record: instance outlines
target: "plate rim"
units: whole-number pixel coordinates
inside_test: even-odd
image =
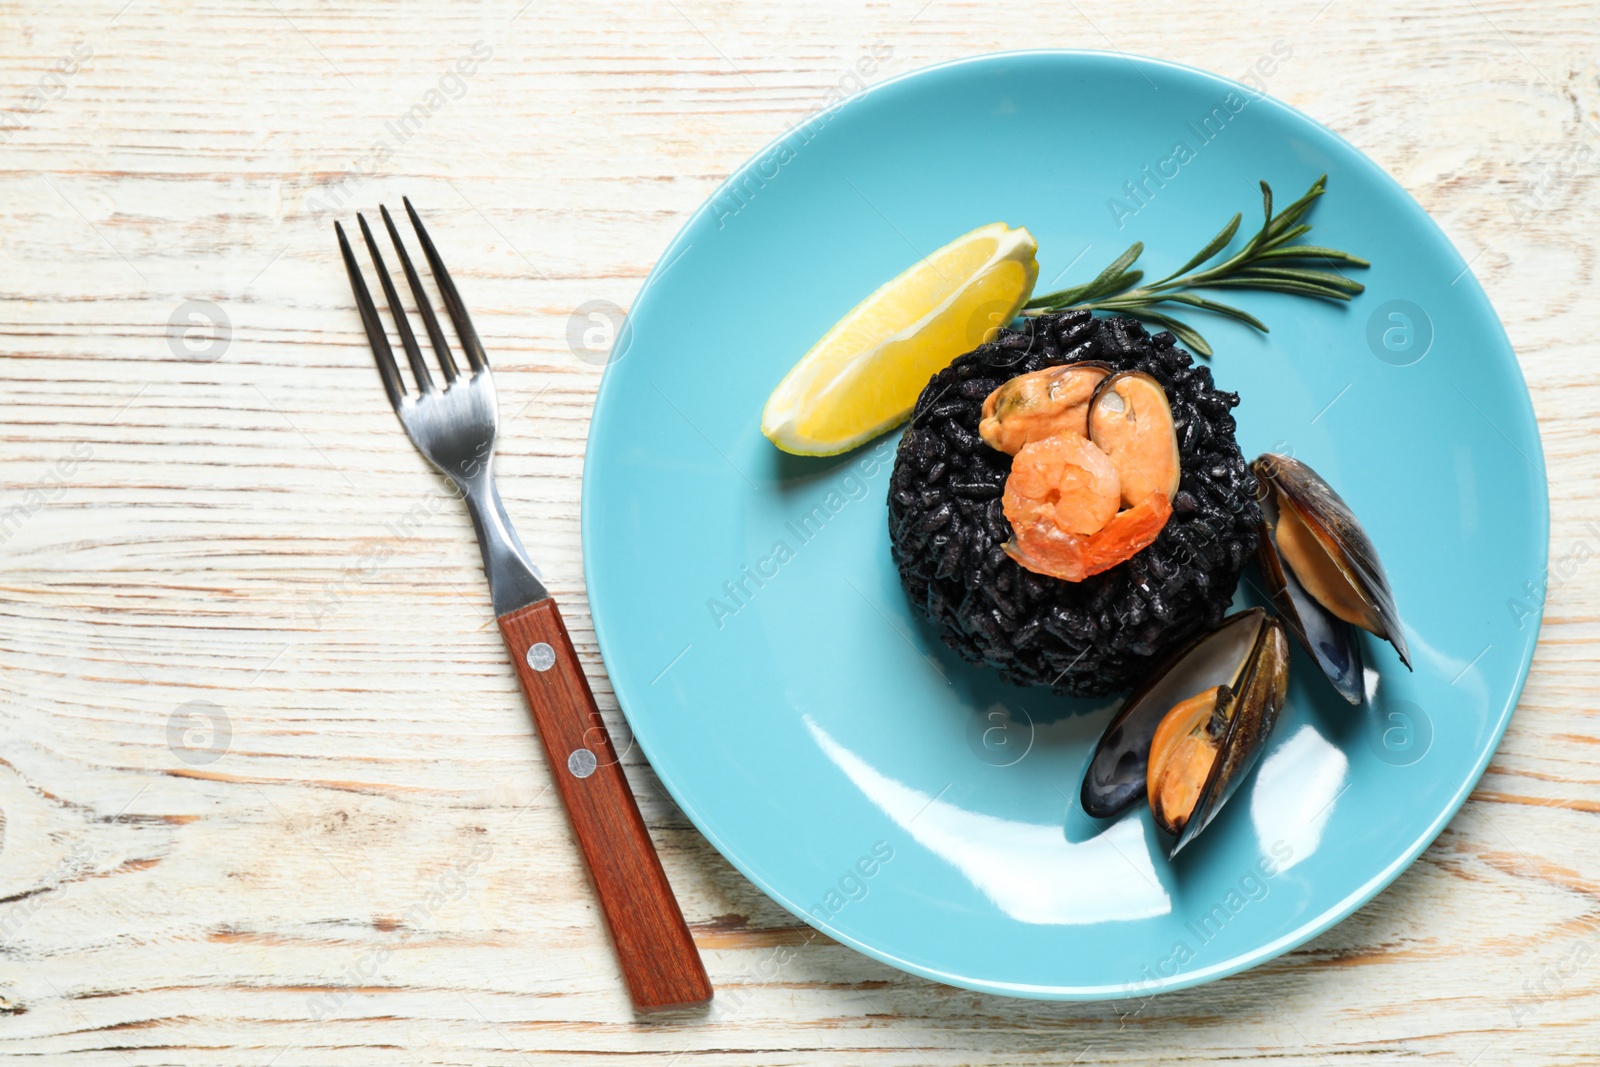
[[[599,651],[621,712],[650,767],[675,804],[727,862],[769,898],[812,927],[864,955],[919,977],[979,993],[1045,1001],[1108,1001],[1176,992],[1243,972],[1290,951],[1344,921],[1393,883],[1443,832],[1476,787],[1499,748],[1526,685],[1542,628],[1544,603],[1539,604],[1533,631],[1516,667],[1516,677],[1482,755],[1436,819],[1391,862],[1335,904],[1276,939],[1211,966],[1154,980],[1077,986],[1012,983],[973,978],[942,971],[894,955],[819,920],[749,868],[708,825],[702,813],[685,801],[667,773],[663,773],[626,710],[632,698],[631,684],[610,669],[614,640],[595,596],[596,524],[592,491],[594,442],[606,403],[615,391],[613,365],[630,352],[632,314],[617,337],[623,355],[606,360],[587,430],[580,505],[580,533],[586,594]],[[1407,202],[1462,263],[1464,277],[1490,312],[1521,386],[1517,398],[1533,426],[1535,479],[1541,506],[1534,515],[1541,573],[1549,570],[1549,490],[1542,436],[1521,362],[1497,311],[1467,262],[1431,214],[1390,173],[1349,140],[1298,108],[1222,75],[1190,65],[1139,54],[1097,49],[1042,48],[994,51],[934,63],[897,74],[803,117],[760,147],[721,182],[689,216],[659,256],[631,303],[630,312],[641,304],[684,251],[688,234],[727,190],[735,187],[799,125],[848,107],[906,81],[940,76],[956,69],[1032,57],[1072,60],[1119,58],[1135,66],[1147,65],[1209,80],[1221,88],[1244,94],[1254,103],[1269,103],[1334,140]]]

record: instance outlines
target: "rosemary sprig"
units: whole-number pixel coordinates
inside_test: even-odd
[[[1139,286],[1145,273],[1132,267],[1144,250],[1143,242],[1136,242],[1090,283],[1036,297],[1027,302],[1022,313],[1029,316],[1076,308],[1133,316],[1162,326],[1201,357],[1214,354],[1199,332],[1166,310],[1153,310],[1158,304],[1185,306],[1233,318],[1265,333],[1269,328],[1258,319],[1237,307],[1197,294],[1194,290],[1231,288],[1276,291],[1346,302],[1365,288],[1337,271],[1337,265],[1366,268],[1369,261],[1336,249],[1294,242],[1312,229],[1300,220],[1326,188],[1326,173],[1300,198],[1274,216],[1272,189],[1262,180],[1264,222],[1260,230],[1234,254],[1208,268],[1199,267],[1221,254],[1237,234],[1243,215],[1238,214],[1209,242],[1180,268],[1156,282]],[[1335,265],[1335,270],[1321,269],[1320,264]]]

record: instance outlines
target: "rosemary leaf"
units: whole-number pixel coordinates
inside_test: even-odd
[[[1325,174],[1318,178],[1303,196],[1281,212],[1276,218],[1271,220],[1267,228],[1269,237],[1275,237],[1294,224],[1309,208],[1313,202],[1325,192],[1326,178]],[[1270,210],[1270,189],[1268,195],[1268,205]],[[1268,188],[1264,182],[1263,187]]]
[[[1308,245],[1295,245],[1287,247],[1269,249],[1258,254],[1256,260],[1316,259],[1347,264],[1356,267],[1365,268],[1370,266],[1369,260],[1335,249],[1325,247]]]
[[[1237,319],[1264,333],[1269,332],[1268,327],[1258,319],[1239,308],[1190,293],[1176,293],[1167,297],[1168,301],[1184,304]]]
[[[1236,233],[1243,215],[1236,213],[1230,222],[1211,241],[1186,263],[1167,277],[1164,281],[1184,274],[1214,256],[1230,242]]]
[[[1218,287],[1252,289],[1290,293],[1342,301],[1349,301],[1353,294],[1337,289],[1297,281],[1262,279],[1223,279],[1211,284]]]
[[[1301,236],[1312,228],[1309,224],[1299,223],[1269,240],[1264,242],[1261,247],[1262,251],[1272,250]]]
[[[1185,323],[1170,316],[1144,309],[1137,313],[1138,317],[1157,324],[1172,332],[1179,342],[1189,348],[1194,354],[1204,357],[1213,356],[1213,351],[1201,334]]]
[[[1255,266],[1248,270],[1240,273],[1239,278],[1249,279],[1268,278],[1282,280],[1296,280],[1342,290],[1355,294],[1363,291],[1364,286],[1360,283],[1331,271],[1303,268]]]

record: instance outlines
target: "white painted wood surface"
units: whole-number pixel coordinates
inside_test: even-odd
[[[1594,1064],[1600,1029],[1600,721],[1600,564],[1593,444],[1600,419],[1595,281],[1600,124],[1595,0],[1447,0],[1176,4],[1159,0],[772,2],[330,4],[306,1],[6,3],[0,21],[0,511],[8,510],[0,591],[0,1054],[27,1062],[123,1065],[650,1063],[656,1064],[1279,1063]],[[415,197],[428,205],[497,364],[505,426],[501,489],[563,604],[603,705],[617,718],[590,629],[580,569],[578,503],[586,425],[600,370],[568,349],[569,316],[588,300],[628,304],[659,251],[723,175],[815,108],[875,44],[893,53],[873,80],[943,59],[1022,45],[1126,48],[1241,76],[1279,40],[1293,47],[1267,88],[1341,132],[1391,171],[1449,229],[1489,291],[1520,354],[1543,430],[1552,494],[1552,559],[1574,563],[1551,587],[1541,647],[1516,720],[1474,799],[1418,864],[1349,922],[1251,974],[1141,1004],[1050,1005],[989,998],[911,978],[813,935],[736,874],[678,814],[635,752],[629,773],[722,996],[707,1016],[634,1020],[491,618],[468,520],[402,438],[383,403],[320,206]],[[222,308],[232,335],[208,362],[203,332],[175,355],[168,318],[192,299]],[[180,733],[220,708],[231,734]]]

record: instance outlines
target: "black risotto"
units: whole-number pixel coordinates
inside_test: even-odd
[[[891,546],[904,588],[918,610],[938,627],[945,643],[971,662],[995,667],[1010,683],[1051,686],[1058,693],[1085,697],[1129,689],[1174,645],[1220,622],[1230,604],[1242,567],[1255,551],[1260,518],[1255,482],[1234,439],[1237,394],[1215,389],[1209,367],[1197,366],[1168,332],[1151,336],[1132,318],[1099,319],[1079,310],[1027,320],[1024,330],[1005,330],[933,377],[921,395],[898,449],[888,494]],[[985,445],[977,434],[983,400],[1006,379],[1041,368],[1085,360],[1101,360],[1118,369],[1145,371],[1165,386],[1180,446],[1182,475],[1171,518],[1154,543],[1124,563],[1077,584],[1024,570],[1001,549],[1012,534],[1000,502],[1012,458]]]

